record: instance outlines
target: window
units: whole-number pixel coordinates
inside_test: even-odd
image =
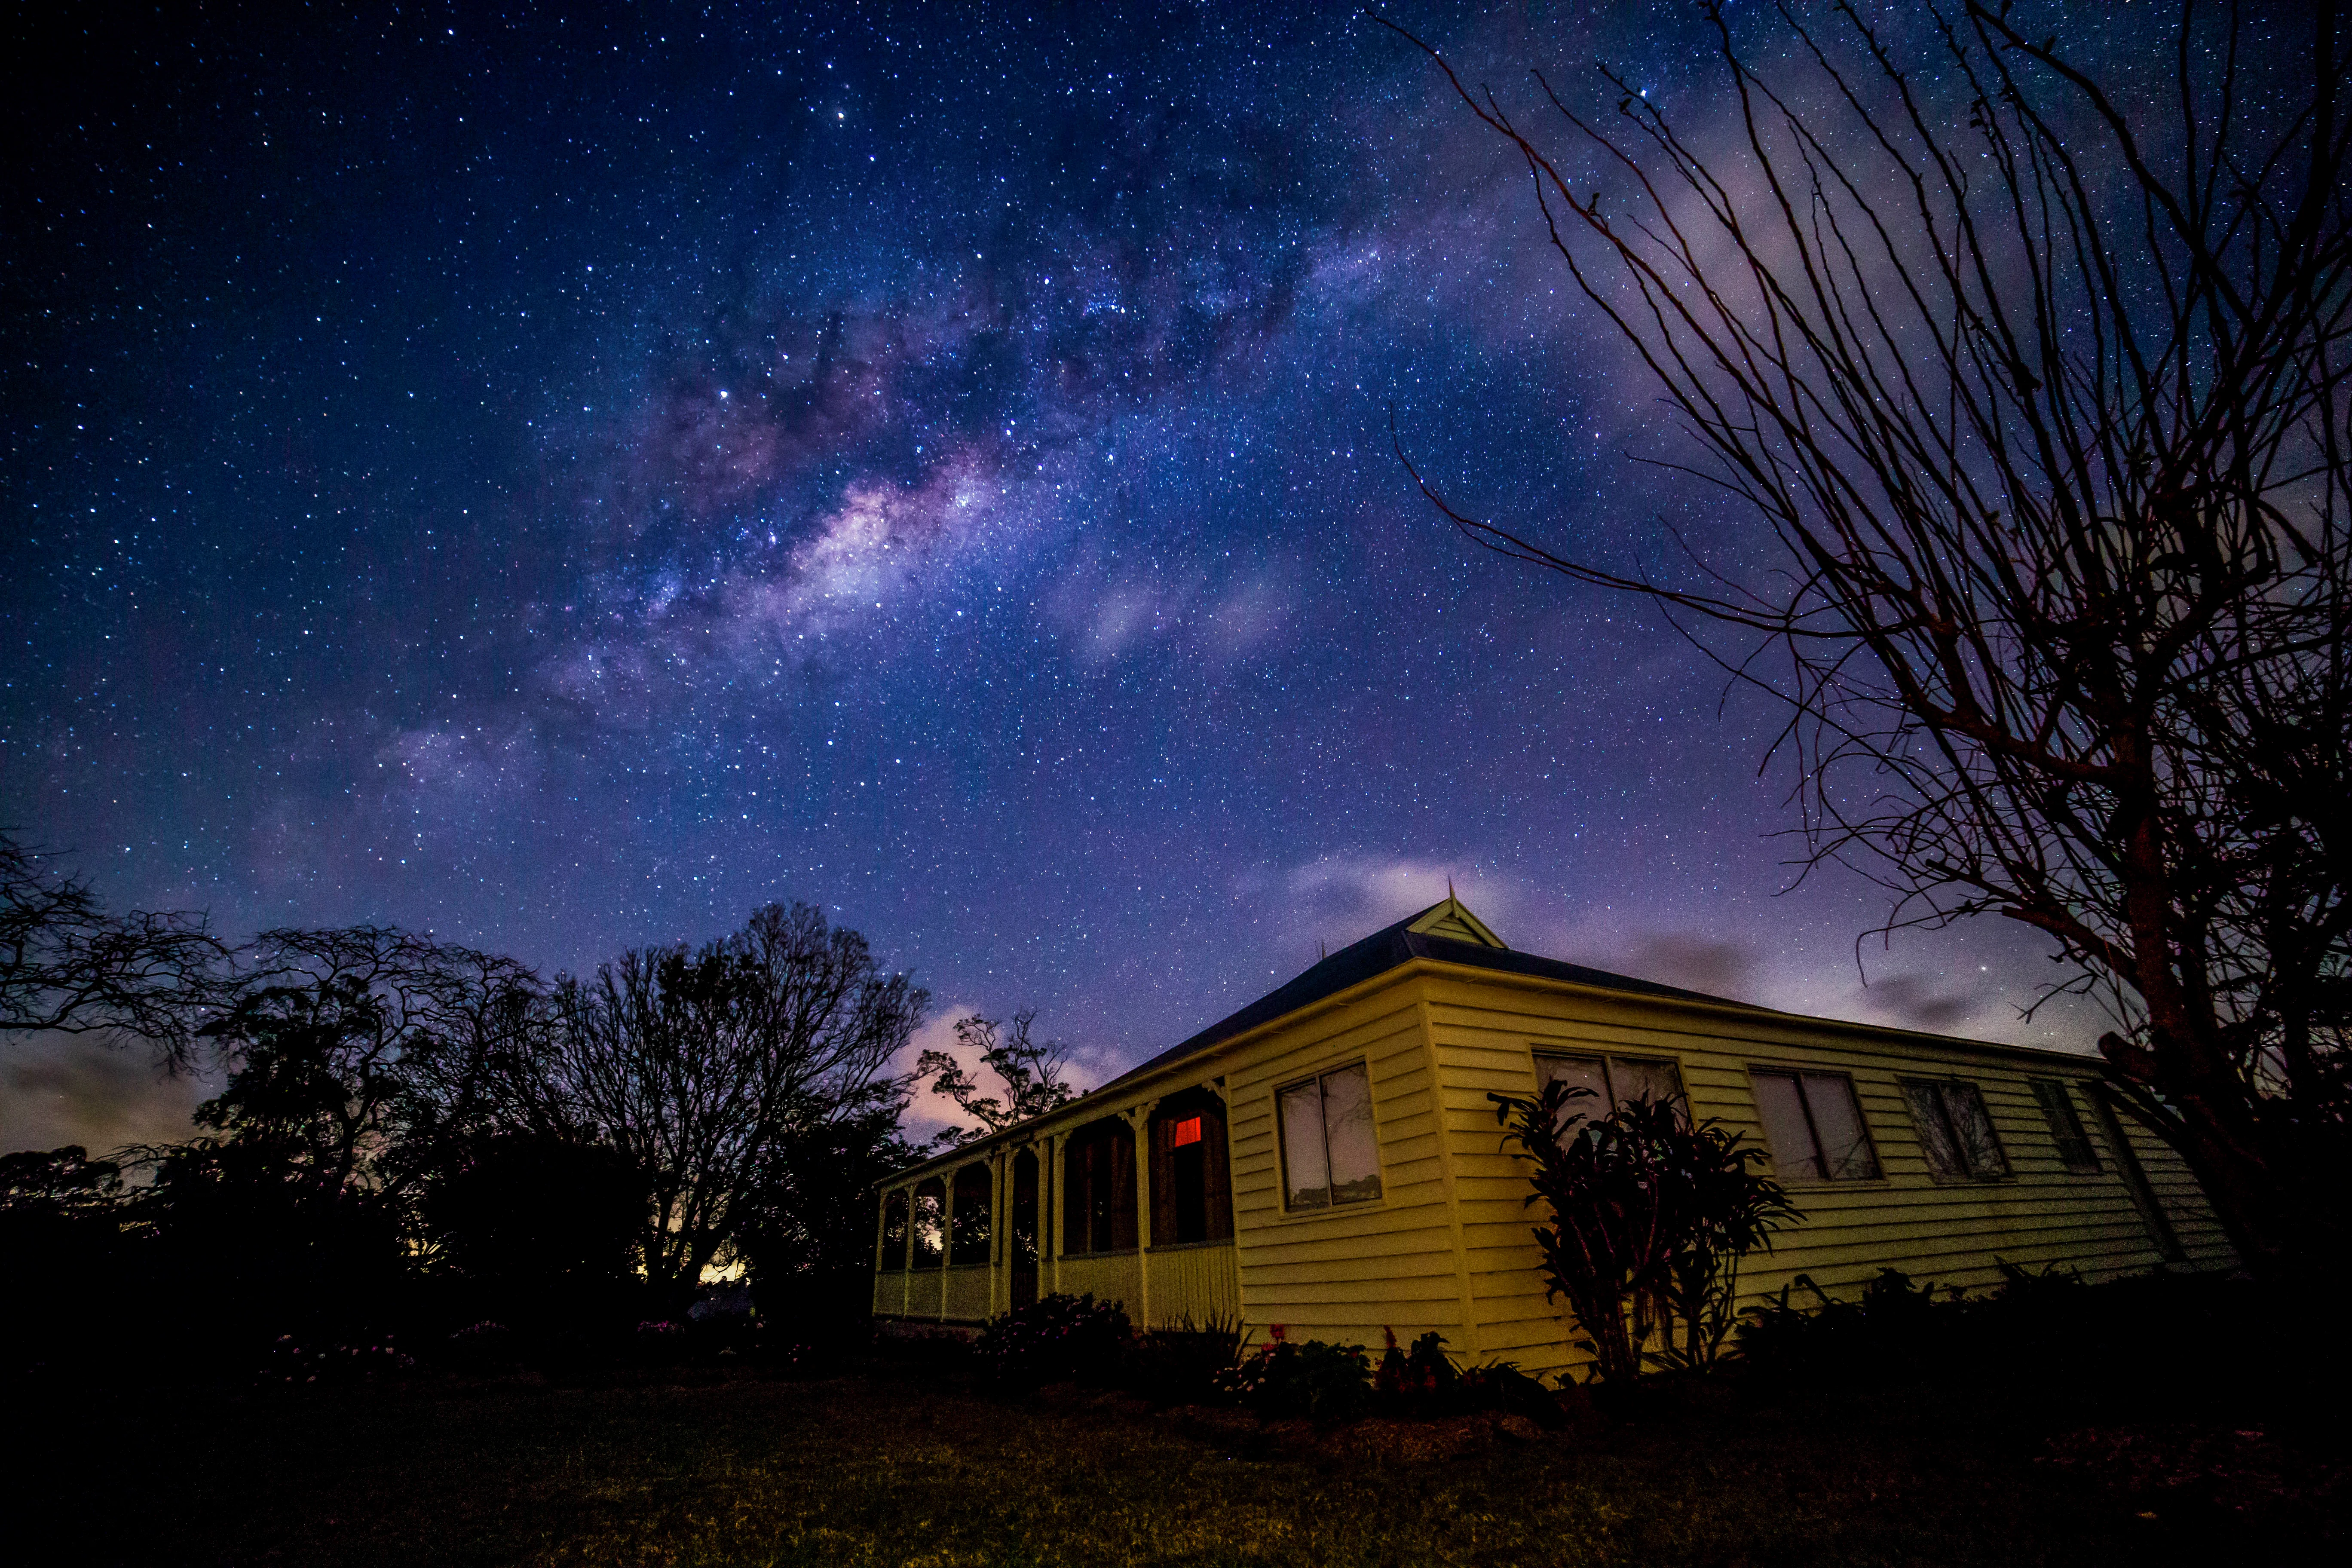
[[[906,1268],[908,1238],[908,1195],[902,1189],[884,1194],[882,1205],[881,1268],[887,1270],[902,1270]]]
[[[1590,1091],[1589,1095],[1570,1098],[1560,1130],[1564,1138],[1574,1123],[1588,1116],[1597,1117],[1637,1100],[1682,1100],[1683,1091],[1675,1064],[1670,1061],[1610,1057],[1538,1054],[1535,1058],[1539,1087],[1558,1080]]]
[[[1072,1135],[1065,1155],[1064,1225],[1066,1255],[1130,1250],[1137,1246],[1134,1131],[1125,1121],[1114,1117]]]
[[[1878,1179],[1882,1173],[1850,1079],[1840,1074],[1751,1069],[1752,1087],[1777,1173],[1784,1184]]]
[[[1943,1180],[1986,1180],[2007,1176],[2011,1172],[1977,1085],[1960,1080],[1904,1080],[1901,1086],[1920,1136],[1921,1149],[1934,1175]]]
[[[2049,1127],[2060,1161],[2070,1173],[2094,1175],[2101,1171],[2100,1162],[2064,1083],[2054,1080],[2034,1079],[2031,1084]]]
[[[1286,1089],[1276,1098],[1286,1186],[1286,1206],[1292,1209],[1317,1209],[1377,1200],[1382,1195],[1367,1068],[1359,1062]]]
[[[945,1185],[938,1177],[925,1179],[915,1188],[911,1226],[914,1258],[914,1268],[936,1268],[942,1262],[945,1251]]]
[[[984,1264],[990,1261],[992,1181],[986,1165],[974,1163],[955,1172],[950,1221],[950,1262],[955,1265]]]
[[[1223,1106],[1207,1090],[1193,1090],[1167,1100],[1156,1110],[1150,1129],[1151,1244],[1156,1247],[1226,1240],[1234,1235]]]

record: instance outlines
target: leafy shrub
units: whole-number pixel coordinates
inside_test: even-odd
[[[1559,1401],[1541,1382],[1509,1361],[1497,1361],[1465,1370],[1462,1383],[1465,1407],[1471,1411],[1490,1410],[1522,1415],[1547,1428],[1559,1426],[1562,1420]]]
[[[982,1366],[992,1379],[1009,1387],[1031,1388],[1059,1381],[1107,1384],[1118,1380],[1134,1333],[1122,1304],[1056,1292],[991,1320],[982,1331],[974,1349]]]
[[[1507,1144],[1534,1167],[1528,1204],[1548,1205],[1552,1223],[1535,1227],[1549,1299],[1564,1299],[1587,1335],[1578,1345],[1593,1352],[1601,1378],[1621,1384],[1637,1378],[1644,1363],[1695,1371],[1714,1365],[1737,1322],[1733,1309],[1739,1262],[1797,1216],[1780,1184],[1755,1169],[1766,1155],[1714,1120],[1692,1123],[1680,1097],[1631,1100],[1597,1118],[1576,1113],[1570,1102],[1593,1091],[1554,1080],[1534,1100],[1490,1092]]]
[[[1739,1352],[1755,1374],[1767,1379],[1840,1384],[1903,1370],[1935,1353],[1948,1338],[1962,1291],[1958,1288],[1916,1284],[1902,1271],[1885,1267],[1850,1301],[1832,1297],[1806,1275],[1798,1275],[1767,1304],[1748,1309],[1736,1339]],[[1801,1288],[1811,1300],[1795,1294]]]
[[[1433,1331],[1417,1337],[1408,1351],[1400,1347],[1393,1332],[1384,1329],[1385,1351],[1374,1378],[1374,1391],[1383,1401],[1407,1405],[1421,1404],[1437,1405],[1445,1402],[1462,1382],[1462,1373],[1444,1347],[1444,1335]]]
[[[1433,1331],[1417,1337],[1409,1349],[1400,1347],[1392,1332],[1383,1330],[1387,1346],[1372,1381],[1375,1401],[1386,1413],[1408,1416],[1438,1416],[1489,1411],[1523,1415],[1547,1426],[1558,1424],[1561,1415],[1557,1400],[1540,1381],[1520,1370],[1515,1363],[1501,1361],[1462,1368],[1444,1349],[1444,1335]]]
[[[1372,1367],[1363,1345],[1339,1345],[1320,1341],[1291,1342],[1283,1325],[1273,1325],[1268,1341],[1245,1359],[1217,1375],[1212,1383],[1213,1393],[1253,1410],[1265,1419],[1306,1417],[1327,1425],[1354,1420],[1368,1413],[1372,1402]]]
[[[1896,1268],[1882,1268],[1852,1301],[1833,1298],[1800,1274],[1767,1305],[1748,1309],[1737,1336],[1740,1352],[1759,1377],[1832,1384],[1920,1374],[2014,1375],[2083,1359],[2086,1348],[2116,1348],[2115,1333],[2128,1317],[2115,1309],[2130,1280],[2091,1289],[2073,1271],[2052,1267],[2036,1273],[2002,1261],[2002,1282],[1987,1296],[1972,1298],[1960,1287],[1917,1283]]]
[[[1131,1392],[1160,1405],[1181,1405],[1209,1397],[1216,1377],[1236,1365],[1246,1337],[1239,1318],[1216,1317],[1198,1326],[1187,1316],[1177,1328],[1150,1331],[1134,1337],[1128,1352],[1122,1384]]]

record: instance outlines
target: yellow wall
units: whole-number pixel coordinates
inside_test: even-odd
[[[1316,1014],[1244,1047],[1227,1061],[1227,1082],[1237,1255],[1243,1311],[1253,1327],[1286,1324],[1295,1336],[1377,1344],[1382,1326],[1436,1328],[1459,1343],[1464,1306],[1438,1115],[1420,1005],[1410,988],[1386,987],[1348,1005]],[[1276,1091],[1305,1077],[1358,1060],[1368,1064],[1380,1152],[1382,1196],[1377,1201],[1296,1215],[1285,1213],[1274,1109]]]
[[[1743,1301],[1755,1302],[1802,1272],[1831,1291],[1848,1294],[1885,1266],[1943,1285],[1991,1286],[2003,1259],[2032,1269],[2057,1263],[2095,1279],[2155,1267],[2160,1258],[2083,1089],[2100,1076],[2096,1062],[1625,994],[1424,963],[1400,969],[1147,1079],[1103,1092],[963,1156],[991,1165],[998,1192],[992,1265],[877,1274],[877,1312],[921,1320],[973,1321],[1010,1304],[1008,1173],[1015,1142],[1035,1139],[1044,1173],[1040,1287],[1123,1301],[1140,1326],[1240,1316],[1259,1337],[1278,1322],[1294,1336],[1379,1345],[1384,1327],[1404,1341],[1433,1329],[1465,1360],[1512,1359],[1532,1373],[1557,1373],[1582,1360],[1559,1305],[1544,1299],[1526,1166],[1506,1152],[1488,1092],[1534,1093],[1536,1050],[1630,1055],[1675,1062],[1696,1117],[1717,1119],[1764,1144],[1748,1076],[1750,1067],[1798,1067],[1850,1075],[1884,1170],[1881,1181],[1793,1187],[1804,1218],[1742,1274]],[[1058,1259],[1057,1134],[1200,1084],[1221,1089],[1228,1109],[1234,1242]],[[1285,1212],[1274,1110],[1276,1093],[1301,1079],[1360,1059],[1369,1067],[1383,1189],[1379,1201],[1303,1214]],[[1979,1086],[2013,1173],[1998,1183],[1938,1183],[1928,1173],[1897,1077],[1963,1078]],[[2228,1268],[2234,1260],[2193,1178],[2173,1152],[2126,1116],[2119,1121],[2194,1268]],[[2069,1079],[2103,1171],[2084,1176],[2063,1170],[2029,1079]],[[952,1185],[952,1165],[922,1167]]]
[[[1475,1352],[1549,1371],[1578,1360],[1557,1304],[1545,1301],[1526,1208],[1527,1168],[1504,1152],[1487,1091],[1532,1094],[1536,1049],[1635,1055],[1676,1062],[1696,1117],[1715,1118],[1764,1145],[1748,1074],[1751,1067],[1792,1066],[1849,1074],[1881,1162],[1883,1180],[1791,1186],[1804,1220],[1747,1264],[1742,1298],[1752,1304],[1801,1272],[1832,1293],[1846,1293],[1887,1266],[1923,1280],[1979,1288],[1997,1283],[2000,1260],[2033,1268],[2058,1263],[2095,1279],[2153,1268],[2162,1260],[2079,1087],[2074,1092],[2104,1167],[2096,1176],[2065,1172],[2028,1080],[2052,1077],[2084,1086],[2100,1075],[2095,1061],[2048,1053],[2020,1054],[1743,1012],[1444,974],[1423,981],[1446,1093],[1448,1127],[1475,1299]],[[1929,1174],[1897,1078],[1953,1076],[1979,1085],[2013,1173],[2007,1181],[1940,1183]],[[2133,1145],[2195,1267],[2221,1268],[2234,1261],[2193,1181],[2169,1150],[2138,1129]]]

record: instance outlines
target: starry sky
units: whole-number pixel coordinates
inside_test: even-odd
[[[1787,1007],[2048,1044],[2087,1043],[2080,1011],[2017,1016],[2051,971],[2030,938],[1984,926],[1854,948],[1884,903],[1858,877],[1790,880],[1786,774],[1759,768],[1780,715],[1736,692],[1654,612],[1479,553],[1412,490],[1388,431],[1463,504],[1591,556],[1643,560],[1675,526],[1738,560],[1742,521],[1640,460],[1672,437],[1647,385],[1547,249],[1523,173],[1405,44],[1361,17],[1325,6],[493,9],[411,5],[13,16],[0,401],[0,820],[69,858],[117,905],[207,909],[225,931],[383,921],[579,971],[630,944],[719,935],[767,900],[816,901],[934,992],[939,1017],[1031,1005],[1097,1079],[1214,1020],[1339,945],[1456,889],[1513,945]],[[1529,63],[1578,81],[1604,58],[1695,117],[1717,100],[1693,6],[1399,11],[1472,76],[1522,92]],[[89,1047],[10,1047],[0,1143],[98,1141],[144,1078]]]

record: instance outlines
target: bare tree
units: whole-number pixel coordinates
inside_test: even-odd
[[[196,1030],[223,998],[226,949],[212,936],[201,913],[132,911],[120,916],[109,913],[85,880],[57,873],[44,863],[48,858],[0,831],[0,1032],[115,1032],[148,1039],[173,1067],[186,1065]]]
[[[509,1089],[530,1049],[515,1037],[543,1038],[546,1007],[535,975],[518,962],[391,927],[281,929],[263,932],[240,953],[235,992],[199,1033],[229,1081],[226,1092],[197,1110],[198,1124],[271,1153],[293,1178],[331,1194],[362,1189],[377,1197],[404,1202],[448,1139],[495,1121],[517,1097]],[[180,1156],[175,1145],[141,1152],[151,1163]]]
[[[929,997],[903,974],[882,974],[861,934],[831,928],[814,907],[764,906],[735,935],[700,946],[630,950],[587,982],[563,977],[555,991],[562,1025],[541,1064],[547,1105],[573,1126],[626,1152],[651,1181],[656,1205],[642,1251],[648,1280],[671,1296],[688,1291],[724,1246],[735,1240],[772,1152],[788,1135],[871,1110],[903,1087],[883,1071],[919,1023]]]
[[[2183,0],[2164,91],[2119,89],[2004,5],[1928,8],[1884,25],[1848,5],[1773,7],[1768,44],[1706,7],[1731,133],[1677,125],[1623,78],[1602,71],[1615,110],[1584,111],[1535,79],[1561,136],[1541,140],[1444,68],[1465,104],[1525,161],[1555,248],[1578,287],[1638,354],[1700,457],[1688,468],[1772,530],[1780,566],[1761,583],[1689,551],[1676,572],[1612,567],[1561,552],[1423,492],[1473,539],[1524,562],[1656,601],[1735,675],[1785,700],[1810,862],[1859,865],[1894,895],[1888,929],[1994,912],[2049,934],[2116,1018],[2100,1046],[2138,1110],[2191,1162],[2246,1261],[2267,1270],[2321,1261],[2342,1238],[2352,856],[2352,708],[2346,348],[2352,323],[2352,123],[2340,88],[2352,75],[2334,0],[2273,12]]]
[[[1033,1040],[1034,1008],[1016,1011],[1008,1034],[1001,1022],[975,1015],[956,1020],[954,1026],[959,1043],[998,1078],[1003,1085],[1002,1096],[983,1095],[980,1085],[950,1053],[928,1049],[918,1058],[917,1079],[936,1076],[929,1086],[981,1124],[973,1129],[947,1128],[939,1140],[951,1146],[983,1137],[1068,1102],[1076,1092],[1063,1078],[1070,1049],[1065,1042]]]

